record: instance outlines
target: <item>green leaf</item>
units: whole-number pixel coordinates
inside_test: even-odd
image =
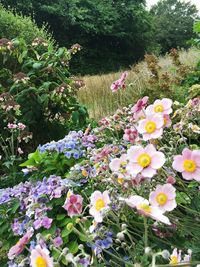
[[[74,241],[73,241],[69,243],[68,244],[69,251],[73,254],[77,253],[79,244],[78,243],[76,240]]]
[[[66,219],[66,214],[61,214],[57,215],[56,219],[59,221],[64,219],[65,217]]]

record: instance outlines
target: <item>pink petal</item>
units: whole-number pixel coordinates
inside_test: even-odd
[[[128,148],[127,155],[127,156],[130,162],[137,162],[137,160],[140,154],[144,153],[144,149],[140,146],[132,146],[129,150]]]
[[[156,123],[156,127],[157,129],[163,127],[164,123],[164,119],[162,115],[157,115],[157,114],[153,116],[151,120],[155,122]]]
[[[143,169],[144,168],[137,163],[134,163],[130,162],[127,166],[127,171],[134,175],[135,174],[136,174],[140,173]]]
[[[143,140],[146,141],[147,141],[152,139],[151,134],[145,133],[143,135]]]
[[[175,199],[171,200],[166,201],[168,202],[163,206],[163,209],[167,211],[171,211],[175,209],[177,207],[177,203],[176,203]]]
[[[108,191],[104,191],[103,194],[103,199],[106,205],[110,204],[111,201],[110,200]]]
[[[143,119],[141,120],[140,120],[137,128],[138,132],[142,134],[146,132],[145,128],[147,121],[147,119]]]
[[[151,138],[156,139],[160,137],[161,135],[162,137],[163,132],[163,128],[159,128],[161,129],[157,129],[155,132],[151,133]]]
[[[150,144],[146,146],[145,149],[145,153],[146,153],[151,156],[153,156],[155,154],[156,150],[154,146],[155,145]]]
[[[185,160],[186,159],[191,159],[192,155],[192,151],[187,148],[185,148],[182,152],[182,154]]]
[[[92,205],[96,203],[97,200],[102,198],[102,193],[100,191],[96,191],[94,192],[93,192],[90,198],[91,199],[91,203]]]
[[[161,152],[156,152],[151,158],[151,162],[150,166],[154,169],[158,169],[162,167],[164,165],[165,161],[165,155]]]
[[[200,168],[196,168],[195,172],[193,174],[194,178],[196,181],[200,181]]]
[[[120,159],[116,158],[114,159],[110,162],[109,166],[112,172],[113,171],[114,173],[114,171],[118,171],[120,167],[121,161]]]
[[[184,171],[183,173],[182,171],[182,175],[185,180],[190,180],[194,179],[194,173],[190,172],[188,172]]]
[[[172,105],[172,103],[173,103],[171,99],[167,98],[163,98],[161,101],[162,105],[164,106],[165,110],[168,109],[170,109]]]
[[[183,172],[184,170],[183,164],[184,160],[184,157],[181,155],[176,155],[178,156],[174,156],[174,160],[172,164],[172,166],[175,170],[179,172]]]
[[[200,168],[200,150],[194,150],[192,153],[191,159],[194,160],[198,167],[199,166]]]
[[[152,177],[156,174],[156,170],[152,168],[150,166],[148,167],[144,169],[143,169],[141,173],[143,177],[151,178]]]

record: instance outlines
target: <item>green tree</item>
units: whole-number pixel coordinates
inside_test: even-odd
[[[143,57],[149,43],[149,33],[151,29],[151,22],[149,14],[145,9],[145,0],[91,0],[33,0],[27,1],[21,0],[17,1],[11,0],[1,0],[6,7],[10,6],[15,8],[25,14],[33,13],[37,23],[41,25],[44,21],[48,23],[54,34],[55,39],[62,45],[69,46],[75,43],[79,43],[83,48],[82,52],[72,62],[72,66],[73,70],[81,74],[88,73],[106,72],[129,66],[130,64]]]
[[[155,5],[151,8],[150,12],[153,17],[154,30],[155,42],[159,44],[161,48],[161,52],[166,52],[173,48],[181,47],[182,48],[186,48],[190,45],[187,42],[194,36],[193,29],[193,25],[194,21],[198,18],[198,11],[195,5],[194,5],[189,2],[185,2],[177,0],[161,0]]]

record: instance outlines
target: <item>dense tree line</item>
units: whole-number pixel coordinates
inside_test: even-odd
[[[81,52],[75,56],[72,66],[73,72],[83,74],[90,73],[110,72],[130,65],[143,57],[144,53],[153,50],[160,50],[163,52],[174,46],[186,47],[186,39],[190,39],[192,35],[192,25],[194,20],[197,16],[197,11],[195,7],[190,4],[180,5],[173,4],[180,0],[165,0],[152,8],[151,12],[148,12],[145,7],[145,0],[43,0],[1,0],[2,4],[7,8],[12,7],[26,15],[33,15],[39,26],[46,22],[48,23],[50,29],[53,33],[54,37],[59,44],[69,47],[75,43],[79,43],[83,48]],[[185,21],[184,28],[186,31],[185,37],[181,38],[180,29],[182,25],[180,18]],[[169,7],[175,5],[174,16],[178,16],[175,21],[172,13]],[[173,30],[174,27],[178,27],[179,31]],[[162,9],[165,9],[164,15],[162,17]],[[170,14],[170,22],[167,21]],[[184,9],[189,9],[188,13]],[[180,15],[182,11],[184,15]],[[170,35],[168,38],[168,31]]]

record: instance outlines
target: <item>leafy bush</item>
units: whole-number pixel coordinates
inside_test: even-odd
[[[52,37],[47,31],[46,27],[44,26],[40,29],[33,20],[29,17],[16,14],[11,11],[7,10],[0,4],[0,38],[5,38],[12,39],[17,37],[22,38],[29,44],[36,38],[39,37],[49,41],[53,43],[53,41]]]
[[[139,100],[136,105],[119,110],[112,116],[101,120],[98,127],[81,132],[70,132],[64,139],[39,146],[36,152],[29,155],[29,159],[22,165],[27,167],[24,171],[31,181],[20,184],[12,188],[8,188],[0,191],[0,240],[2,244],[0,251],[0,260],[3,267],[9,262],[10,266],[40,266],[35,263],[42,263],[49,267],[58,266],[135,266],[135,263],[143,267],[174,264],[192,265],[200,263],[199,251],[200,233],[199,235],[200,204],[199,182],[200,178],[200,151],[199,142],[200,126],[199,121],[200,99],[196,98],[189,101],[186,105],[166,99],[157,100],[151,105],[147,105],[148,97]],[[170,117],[173,107],[174,113]]]
[[[76,52],[79,47],[75,46],[70,50],[63,48],[56,49],[44,39],[38,38],[34,39],[31,45],[27,45],[23,39],[17,39],[9,40],[4,38],[0,40],[0,63],[2,67],[0,71],[0,121],[1,125],[0,136],[1,140],[0,143],[3,154],[3,160],[7,160],[2,164],[7,167],[7,171],[3,168],[4,173],[10,172],[10,165],[14,166],[14,161],[17,160],[16,155],[26,154],[35,148],[40,144],[63,137],[70,129],[79,129],[85,125],[87,116],[87,112],[86,108],[78,103],[76,96],[79,86],[81,86],[81,81],[71,78],[69,72],[68,65],[71,58],[71,54]],[[19,123],[25,124],[25,129],[19,133],[17,128]],[[13,175],[16,176],[16,168],[13,168]],[[13,144],[10,150],[9,142]],[[30,142],[27,144],[27,137]]]

